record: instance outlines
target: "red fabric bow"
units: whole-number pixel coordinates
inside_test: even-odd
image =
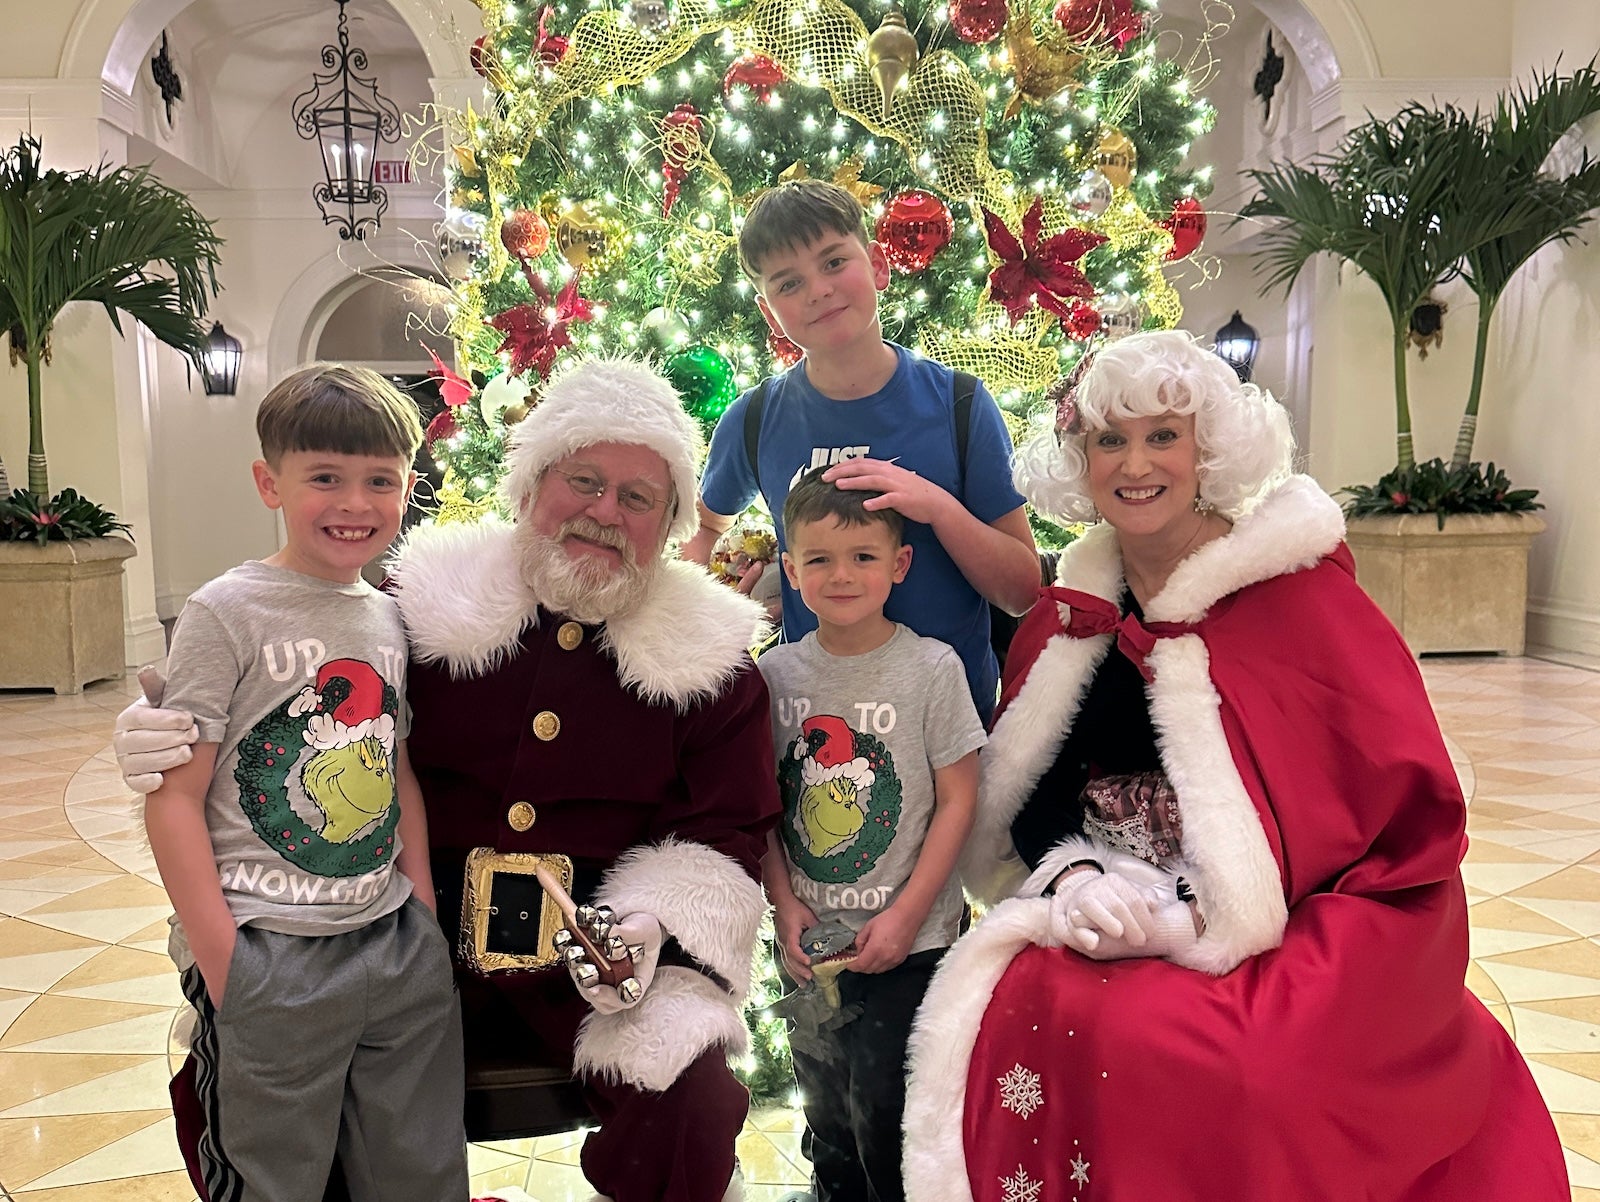
[[[1024,216],[1020,243],[1001,218],[986,208],[982,209],[990,249],[1004,261],[989,274],[990,296],[1007,310],[1013,323],[1021,321],[1036,298],[1038,304],[1066,322],[1072,320],[1071,298],[1086,298],[1094,296],[1094,286],[1074,263],[1090,250],[1107,241],[1106,236],[1083,229],[1070,229],[1041,240],[1043,216],[1042,197],[1036,199]]]
[[[547,379],[559,351],[573,344],[566,328],[570,322],[592,320],[593,306],[577,293],[582,271],[575,271],[553,302],[547,287],[535,273],[525,269],[525,276],[543,304],[522,303],[497,315],[486,323],[506,335],[496,353],[511,352],[510,370],[513,375],[523,375],[530,367]],[[553,317],[546,314],[553,304]]]
[[[1084,638],[1114,633],[1118,650],[1135,665],[1147,682],[1154,680],[1154,673],[1145,663],[1158,638],[1174,637],[1194,632],[1189,624],[1164,622],[1141,623],[1134,615],[1123,616],[1112,602],[1082,591],[1052,586],[1041,589],[1041,596],[1069,609],[1069,619],[1062,627],[1062,632],[1073,638]]]

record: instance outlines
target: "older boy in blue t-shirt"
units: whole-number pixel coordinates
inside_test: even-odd
[[[980,383],[974,389],[965,439],[956,431],[956,373],[883,339],[876,300],[890,277],[882,249],[868,238],[862,207],[846,189],[821,181],[802,179],[767,191],[754,204],[740,234],[740,263],[757,288],[759,307],[770,325],[806,352],[799,364],[735,401],[717,425],[701,485],[701,530],[685,548],[685,557],[706,563],[715,540],[760,492],[772,514],[781,513],[790,484],[809,467],[835,464],[824,477],[842,488],[882,492],[866,503],[869,509],[892,508],[903,514],[916,568],[890,598],[884,613],[919,634],[951,644],[961,658],[977,709],[987,724],[994,708],[999,670],[989,642],[989,602],[1017,615],[1031,607],[1040,583],[1034,542],[1010,473],[1011,444],[997,405]],[[782,586],[784,639],[793,642],[816,628],[816,620],[786,580]],[[747,408],[760,403],[754,464],[746,449]]]

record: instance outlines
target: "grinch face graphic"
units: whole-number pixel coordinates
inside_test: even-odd
[[[240,760],[235,772],[242,808],[259,836],[297,867],[327,877],[357,876],[382,866],[393,856],[398,809],[394,804],[394,731],[399,697],[369,663],[343,658],[321,666],[315,685],[306,687],[258,723],[240,744]]]
[[[854,882],[871,869],[893,840],[900,812],[901,788],[887,749],[874,736],[853,730],[837,715],[819,715],[806,720],[778,770],[786,817],[781,831],[791,858],[807,875],[818,881]]]

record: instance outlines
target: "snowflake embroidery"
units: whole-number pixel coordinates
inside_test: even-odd
[[[1002,1202],[1037,1202],[1043,1183],[1042,1179],[1032,1179],[1023,1166],[1019,1165],[1015,1177],[1000,1177]]]
[[[1090,1164],[1080,1155],[1070,1162],[1072,1169],[1071,1180],[1081,1187],[1088,1184],[1088,1171]]]
[[[1028,1119],[1032,1112],[1044,1105],[1039,1074],[1028,1070],[1018,1062],[1007,1074],[996,1080],[1001,1092],[1001,1108],[1015,1112],[1024,1120]]]

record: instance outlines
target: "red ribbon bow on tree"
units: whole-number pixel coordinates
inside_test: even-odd
[[[1069,608],[1068,620],[1062,624],[1063,633],[1072,638],[1085,638],[1114,633],[1118,650],[1135,665],[1147,682],[1154,680],[1154,673],[1145,663],[1158,638],[1174,637],[1194,632],[1189,624],[1165,622],[1142,623],[1133,615],[1123,616],[1112,602],[1082,591],[1052,586],[1040,590],[1041,596]]]
[[[1108,240],[1103,235],[1082,229],[1070,229],[1041,240],[1043,199],[1037,197],[1023,218],[1021,242],[1008,229],[1002,219],[986,208],[982,208],[989,246],[1003,261],[989,276],[990,296],[1007,310],[1013,324],[1022,320],[1034,302],[1069,323],[1073,313],[1071,298],[1093,297],[1095,287],[1075,264],[1084,254]]]
[[[506,335],[496,353],[511,352],[510,370],[513,375],[524,375],[530,367],[547,379],[559,351],[573,344],[566,327],[573,321],[590,321],[593,317],[593,306],[578,294],[581,270],[575,271],[558,296],[553,299],[543,281],[525,265],[523,273],[543,304],[522,303],[497,315],[486,323]],[[549,314],[553,304],[553,317]]]

